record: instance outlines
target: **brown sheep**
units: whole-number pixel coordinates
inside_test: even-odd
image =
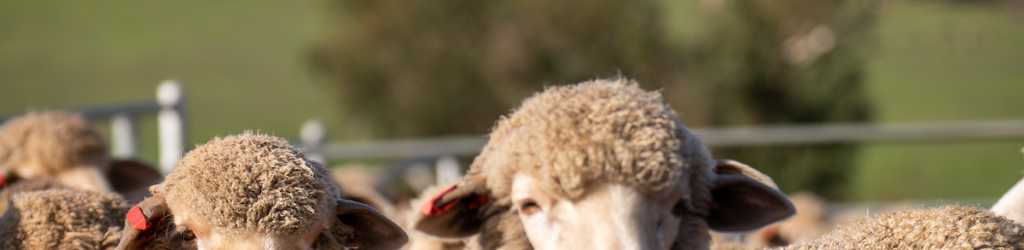
[[[439,239],[422,234],[409,231],[411,220],[420,215],[417,210],[410,207],[410,203],[416,204],[415,199],[411,202],[406,201],[395,204],[376,191],[377,180],[374,174],[362,166],[349,165],[333,169],[332,173],[335,181],[344,191],[344,199],[355,201],[366,204],[379,211],[387,217],[398,224],[409,235],[409,242],[401,249],[410,250],[450,250],[463,249],[464,245],[461,239]],[[439,188],[432,186],[423,192],[428,199],[440,192]]]
[[[35,180],[29,180],[19,181],[13,184],[8,185],[0,189],[0,202],[0,213],[5,212],[8,207],[7,200],[11,199],[14,195],[19,193],[55,189],[68,189],[59,182],[53,179],[39,179]]]
[[[100,133],[79,115],[67,112],[53,111],[51,112],[31,112],[6,122],[0,129],[0,164],[3,168],[7,179],[25,179],[56,178],[66,186],[108,193],[114,189],[102,177],[108,168],[106,144]]]
[[[104,194],[85,190],[53,189],[41,191],[16,193],[8,202],[11,207],[0,219],[0,246],[6,249],[114,249],[120,240],[124,219],[123,215],[127,212],[125,202],[118,194]]]
[[[107,157],[106,144],[100,133],[78,114],[60,111],[48,111],[46,112],[30,112],[6,122],[0,129],[0,179],[3,184],[12,184],[23,179],[54,179],[65,187],[107,192],[116,191],[123,194],[130,194],[129,199],[140,200],[147,192],[135,192],[158,182],[161,177],[156,170],[140,162],[129,160],[110,161]]]
[[[415,229],[437,237],[452,238],[469,237],[467,249],[708,249],[710,242],[709,229],[724,231],[740,231],[751,230],[791,215],[794,207],[776,190],[742,174],[740,170],[715,172],[716,163],[698,137],[687,130],[657,92],[643,91],[631,80],[619,78],[595,80],[567,86],[551,87],[528,98],[510,115],[499,119],[480,155],[476,158],[462,181],[424,204],[421,211],[425,214],[415,225]]]
[[[1024,249],[1024,228],[1001,216],[996,215],[991,212],[973,208],[952,205],[934,208],[919,208],[872,216],[842,226],[814,240],[787,246],[782,249]]]
[[[407,236],[399,227],[375,210],[364,204],[342,199],[342,191],[333,181],[328,170],[319,163],[305,158],[302,152],[279,138],[247,132],[243,134],[214,139],[186,154],[166,180],[150,188],[154,197],[145,200],[129,212],[124,234],[118,249],[342,249],[346,248],[371,249],[397,249],[407,242]]]

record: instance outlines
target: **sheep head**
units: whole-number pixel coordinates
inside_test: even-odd
[[[764,176],[753,169],[731,161],[715,162],[698,138],[679,123],[675,114],[662,100],[659,93],[643,91],[635,82],[619,78],[586,82],[575,85],[550,88],[529,98],[509,116],[500,118],[482,152],[475,160],[463,181],[425,203],[421,209],[425,215],[414,224],[416,229],[435,236],[455,238],[473,236],[469,243],[487,249],[661,249],[706,248],[709,243],[708,228],[726,231],[750,230],[791,215],[794,210],[783,194],[751,176]]]
[[[129,213],[125,232],[118,249],[160,249],[164,248],[187,249],[334,249],[349,248],[370,249],[397,249],[407,241],[407,236],[396,224],[368,206],[352,201],[341,199],[341,190],[332,180],[328,171],[319,163],[305,159],[301,152],[279,138],[247,132],[240,135],[217,138],[187,154],[163,183],[149,188],[155,197],[143,201]]]
[[[111,187],[104,178],[107,168],[106,144],[100,133],[78,114],[60,111],[48,111],[46,112],[31,112],[6,122],[0,130],[0,168],[4,173],[3,177],[9,180],[54,178],[69,187],[105,192],[113,191]]]

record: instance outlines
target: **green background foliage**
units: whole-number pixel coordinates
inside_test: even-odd
[[[346,117],[344,137],[357,138],[423,137],[456,134],[485,134],[498,116],[506,113],[525,97],[547,85],[572,83],[597,77],[611,77],[620,73],[638,80],[647,88],[682,86],[674,50],[661,39],[663,31],[655,1],[586,0],[486,1],[465,0],[434,2],[402,0],[376,0],[372,1],[332,1],[331,15],[339,17],[331,27],[343,27],[327,34],[311,52],[310,59],[317,72],[323,74],[325,85],[337,93],[335,98],[350,116]]]
[[[699,55],[687,70],[696,82],[707,86],[706,94],[716,98],[707,101],[710,105],[709,120],[713,126],[737,126],[866,122],[870,120],[872,107],[864,92],[865,58],[871,55],[873,32],[878,7],[876,2],[854,1],[783,0],[779,1],[721,1],[720,5],[709,12],[714,14],[703,41],[688,54]],[[786,192],[808,190],[833,199],[847,199],[849,175],[856,171],[859,146],[854,144],[830,144],[826,145],[800,145],[714,148],[715,157],[729,158],[755,166],[770,177]]]

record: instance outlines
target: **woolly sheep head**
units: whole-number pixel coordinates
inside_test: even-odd
[[[119,242],[124,222],[123,214],[127,211],[125,202],[120,195],[110,193],[104,194],[87,190],[53,189],[40,191],[16,193],[10,200],[3,201],[11,206],[0,219],[0,244],[6,249],[114,249]]]
[[[398,226],[375,210],[363,204],[339,198],[342,190],[332,181],[329,171],[319,163],[304,158],[303,154],[283,140],[270,136],[246,132],[240,135],[216,138],[188,153],[165,181],[150,188],[154,197],[144,201],[131,211],[119,249],[337,249],[348,248],[371,249],[397,249],[407,241],[407,236]]]
[[[490,135],[488,143],[474,161],[465,179],[424,204],[421,209],[425,215],[416,222],[415,229],[437,237],[459,238],[473,236],[469,241],[470,246],[492,249],[707,249],[710,240],[707,229],[727,231],[751,230],[791,215],[794,209],[784,195],[763,182],[771,180],[751,168],[733,161],[714,161],[697,136],[686,130],[658,93],[643,91],[632,81],[619,78],[590,81],[568,86],[551,87],[528,98],[509,116],[500,118]]]
[[[108,169],[106,144],[100,133],[78,114],[60,111],[50,111],[46,112],[31,112],[6,122],[0,129],[0,167],[5,175],[4,178],[11,180],[28,179],[56,178],[65,186],[103,192],[108,192],[113,189],[103,176]]]

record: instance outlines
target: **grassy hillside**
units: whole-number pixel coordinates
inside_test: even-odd
[[[0,113],[16,112],[29,108],[46,108],[98,104],[154,97],[157,83],[168,78],[182,79],[187,87],[191,138],[193,143],[205,142],[214,136],[256,129],[287,137],[296,136],[303,120],[317,117],[331,120],[337,115],[332,105],[308,76],[302,55],[316,33],[321,13],[314,2],[273,0],[238,2],[182,1],[151,2],[102,0],[98,2],[66,1],[0,1]],[[155,125],[150,118],[143,125],[145,157],[155,159]]]
[[[995,7],[931,2],[894,2],[883,10],[878,30],[880,37],[876,56],[869,65],[869,90],[878,108],[878,122],[907,122],[1012,119],[1024,119],[1024,31],[1023,20]],[[982,197],[996,198],[1024,176],[1024,161],[1020,152],[1024,138],[990,141],[954,142],[931,144],[905,144],[871,145],[866,148],[859,175],[855,176],[859,199],[880,199]]]

